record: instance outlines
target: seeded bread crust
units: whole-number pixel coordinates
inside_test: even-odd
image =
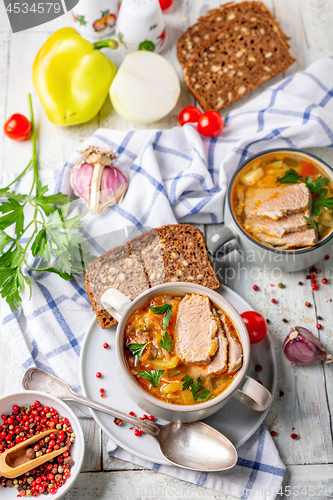
[[[195,52],[219,31],[232,21],[239,19],[241,17],[245,17],[250,20],[258,16],[262,18],[267,18],[273,22],[281,37],[284,41],[288,40],[286,36],[282,31],[272,14],[262,2],[258,1],[246,1],[239,3],[232,2],[222,5],[218,8],[208,11],[205,15],[200,17],[197,23],[182,34],[177,43],[177,57],[182,67],[184,68]]]
[[[105,253],[88,266],[85,281],[86,289],[94,311],[100,324],[103,329],[116,325],[116,320],[104,309],[99,299],[108,288],[116,288],[130,298],[133,299],[145,290],[162,283],[184,281],[200,284],[216,290],[220,286],[208,257],[205,240],[201,232],[195,227],[183,224],[164,226],[155,230],[149,231],[140,236],[135,238],[123,246],[116,248]]]
[[[184,78],[189,90],[204,110],[214,110],[219,111],[258,86],[267,80],[282,72],[296,61],[289,52],[287,44],[280,36],[275,24],[268,19],[258,18],[254,21],[242,18],[232,22],[219,32],[195,53],[185,67]]]

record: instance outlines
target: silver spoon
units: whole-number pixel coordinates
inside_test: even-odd
[[[75,393],[70,386],[55,377],[40,369],[33,367],[28,369],[23,377],[22,384],[25,390],[36,390],[53,395],[64,401],[70,401],[81,404],[120,419],[138,427],[157,440],[162,454],[171,464],[198,471],[221,471],[233,467],[237,461],[237,451],[231,442],[219,432],[211,427],[201,422],[184,423],[178,422],[173,422],[165,425],[161,425],[134,417],[91,400]]]

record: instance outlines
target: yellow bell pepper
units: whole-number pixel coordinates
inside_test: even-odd
[[[35,88],[50,121],[56,125],[64,126],[69,125],[74,125],[88,121],[94,117],[101,108],[106,98],[111,84],[116,74],[116,65],[97,49],[105,47],[115,48],[119,45],[113,40],[103,40],[93,44],[81,37],[74,28],[62,28],[53,34],[40,49],[33,64],[33,80]]]

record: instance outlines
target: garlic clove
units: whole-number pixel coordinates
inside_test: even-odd
[[[88,163],[84,163],[78,168],[72,170],[71,179],[71,184],[73,188],[75,194],[80,197],[83,198],[88,208],[90,203],[90,191],[91,181],[93,176],[94,166]]]
[[[293,364],[306,365],[317,361],[324,360],[328,362],[333,361],[333,356],[327,353],[324,347],[318,338],[313,335],[310,331],[302,327],[294,327],[285,339],[283,346],[283,352],[289,362]]]
[[[112,166],[106,166],[103,171],[101,179],[100,192],[100,196],[101,210],[103,210],[106,206],[110,206],[116,203],[122,197],[125,192],[127,188],[128,182],[126,176],[118,169]]]

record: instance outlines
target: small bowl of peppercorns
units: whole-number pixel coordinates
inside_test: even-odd
[[[55,500],[60,498],[72,487],[80,472],[84,456],[84,438],[81,426],[78,419],[70,408],[62,401],[50,395],[37,391],[25,391],[0,398],[0,455],[6,451],[34,436],[49,430],[54,431],[25,449],[25,457],[33,463],[34,459],[64,447],[68,449],[51,460],[38,467],[32,469],[27,473],[14,479],[5,478],[0,476],[0,492],[1,500],[12,500],[22,497],[36,497],[49,494]]]

